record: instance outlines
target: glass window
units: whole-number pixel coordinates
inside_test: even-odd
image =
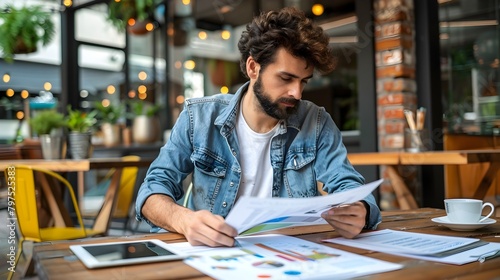
[[[439,16],[440,20],[440,36],[442,76],[443,110],[447,128],[451,132],[458,132],[491,134],[500,117],[500,103],[499,99],[500,77],[499,59],[500,55],[500,29],[498,24],[500,11],[500,0],[457,0],[451,1],[440,0]]]

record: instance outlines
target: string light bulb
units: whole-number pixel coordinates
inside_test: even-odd
[[[321,4],[314,4],[311,9],[313,14],[317,16],[319,16],[323,14],[324,10],[324,6]]]
[[[10,81],[11,77],[9,73],[5,73],[3,76],[3,81],[4,83],[8,83]]]

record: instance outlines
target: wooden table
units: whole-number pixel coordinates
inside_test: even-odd
[[[33,256],[37,275],[41,279],[133,279],[212,279],[180,261],[155,263],[89,270],[69,251],[69,245],[76,244],[101,242],[141,240],[155,238],[169,242],[185,242],[184,236],[173,233],[151,234],[117,237],[96,238],[76,241],[45,243],[34,245]],[[391,262],[403,264],[404,268],[400,270],[367,276],[371,279],[438,279],[462,277],[468,279],[492,279],[500,275],[500,258],[488,260],[483,263],[475,262],[459,266],[433,262],[391,255],[383,253],[328,243],[321,243],[324,245],[366,256]],[[500,235],[500,222],[472,232],[455,232],[431,222],[431,218],[445,215],[444,210],[438,209],[422,208],[424,209],[388,211],[383,212],[383,222],[379,225],[379,229],[389,229],[443,235],[479,238],[489,242],[500,242],[500,238],[494,236]],[[324,239],[332,238],[340,236],[328,225],[297,227],[278,230],[271,232],[295,236],[307,240],[319,243]]]
[[[455,151],[431,151],[418,153],[402,152],[384,152],[362,153],[351,153],[347,155],[352,165],[383,165],[387,166],[387,172],[401,208],[402,209],[416,209],[418,206],[413,196],[408,189],[397,169],[397,165],[463,165],[479,163],[489,163],[489,167],[483,176],[479,184],[475,189],[473,198],[479,199],[483,199],[491,185],[492,181],[497,175],[500,168],[500,150],[459,150]]]
[[[80,208],[83,204],[84,188],[84,173],[93,169],[106,169],[115,168],[116,170],[113,174],[110,184],[105,196],[103,205],[94,223],[94,228],[102,229],[106,233],[108,229],[112,210],[114,206],[117,192],[120,182],[122,168],[131,166],[140,167],[148,167],[154,159],[150,158],[142,158],[137,161],[126,161],[121,158],[90,158],[92,159],[70,160],[44,160],[38,159],[16,160],[4,160],[0,161],[0,169],[5,170],[8,166],[21,165],[43,168],[58,172],[77,172],[77,192]],[[55,226],[65,226],[66,223],[61,212],[61,203],[54,198],[46,181],[41,181],[42,186],[48,202],[54,221]]]

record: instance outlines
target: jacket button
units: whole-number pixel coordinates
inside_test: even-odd
[[[235,186],[234,185],[233,181],[232,183],[231,181],[229,185],[231,186],[229,187],[231,187]]]
[[[224,208],[227,207],[227,203],[225,202],[223,202],[222,205]]]

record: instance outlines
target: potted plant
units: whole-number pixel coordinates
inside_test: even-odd
[[[12,62],[14,54],[27,53],[35,52],[39,43],[45,46],[53,39],[55,32],[54,24],[51,17],[51,13],[43,10],[41,6],[26,6],[21,8],[17,8],[11,5],[7,5],[0,14],[0,35],[0,49],[2,50],[4,59],[8,62]]]
[[[109,1],[108,14],[107,20],[120,31],[125,31],[128,27],[132,27],[135,25],[145,25],[140,22],[148,21],[152,16],[154,12],[154,0],[114,0],[116,1]],[[131,18],[135,21],[130,21]]]
[[[64,115],[54,110],[43,110],[37,112],[29,121],[32,131],[39,137],[41,145],[43,157],[45,159],[58,159],[65,158],[66,150],[66,144],[62,130],[62,128],[66,127],[66,123]]]
[[[156,115],[160,108],[160,106],[156,104],[152,104],[148,102],[140,100],[131,100],[130,103],[131,113],[132,111],[131,117],[133,121],[132,124],[132,138],[135,143],[144,144],[148,143],[152,143],[158,140],[160,135],[160,126],[159,121]]]
[[[92,138],[91,130],[93,126],[97,121],[96,117],[97,111],[86,112],[79,110],[72,110],[70,105],[67,109],[68,113],[66,118],[68,130],[70,131],[69,136],[69,148],[71,155],[73,159],[83,159],[88,158],[92,155],[92,151],[91,136]]]
[[[110,104],[107,106],[102,105],[99,101],[95,103],[96,117],[101,127],[103,135],[104,145],[107,146],[112,146],[116,145],[120,143],[120,128],[118,124],[119,120],[125,115],[125,111],[124,106],[120,104],[116,105]]]

